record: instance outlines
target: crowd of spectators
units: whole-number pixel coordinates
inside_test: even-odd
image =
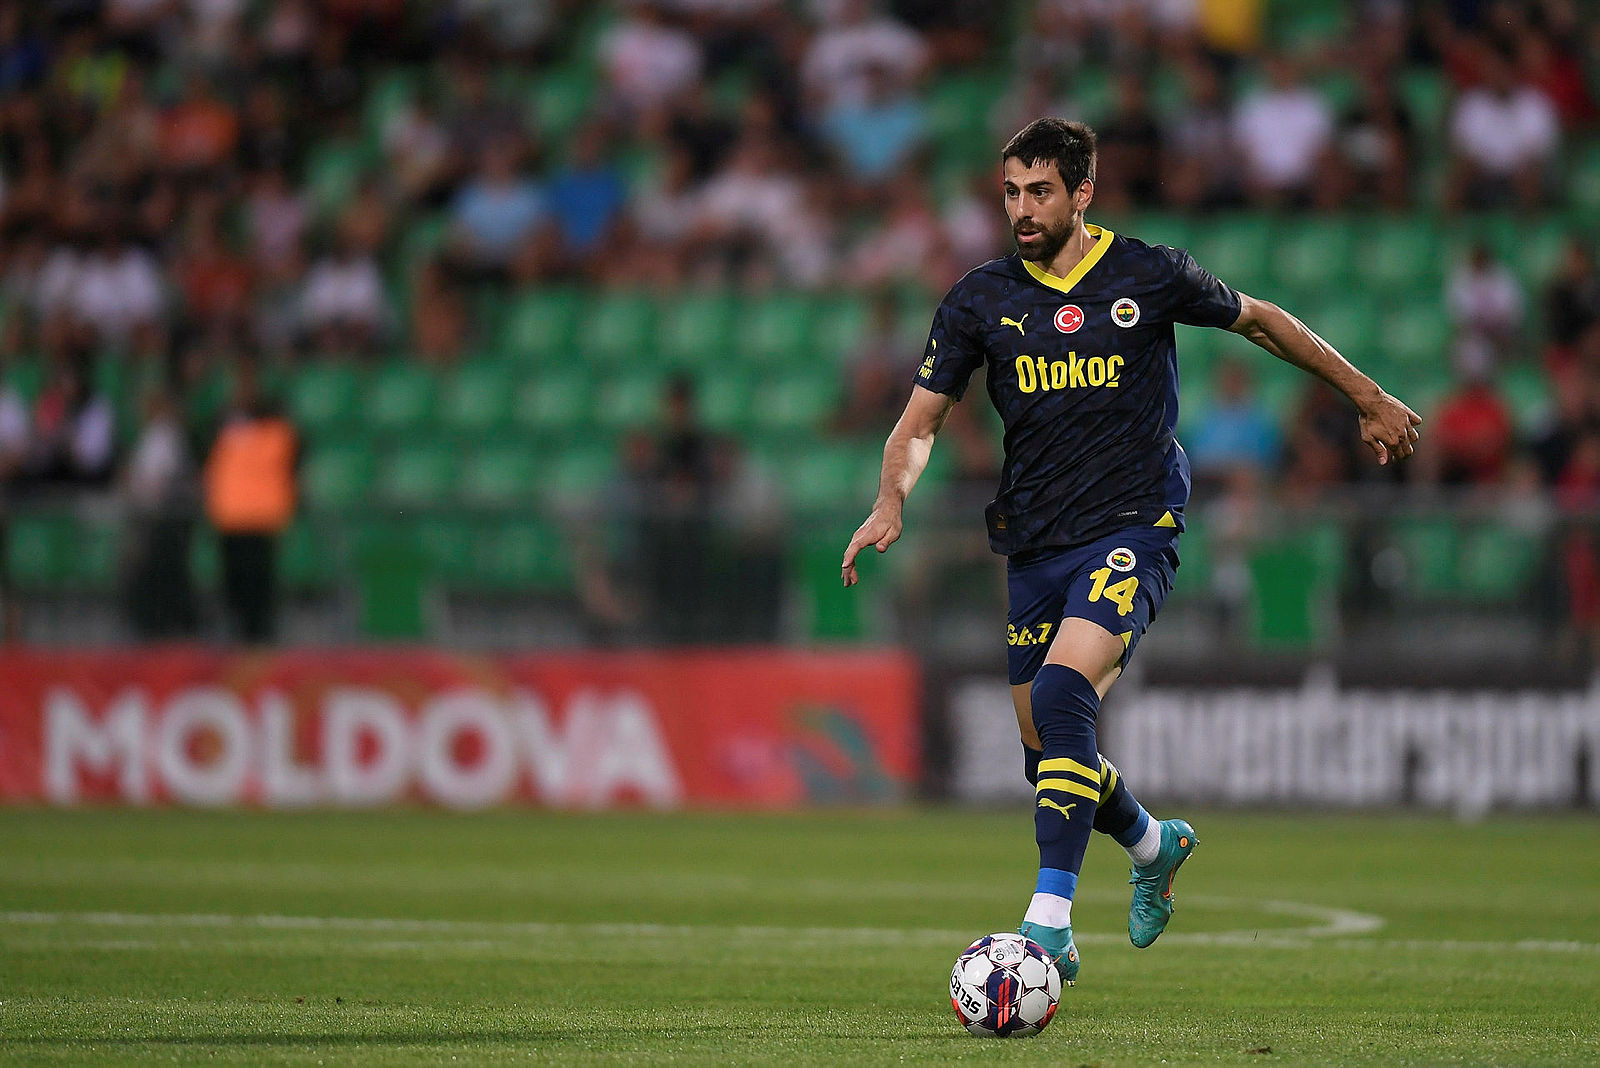
[[[1349,3],[1339,27],[1286,43],[1270,21],[1272,5],[1173,0],[1050,0],[998,7],[973,0],[624,0],[604,6],[564,0],[0,0],[0,376],[19,357],[42,357],[45,385],[30,397],[0,385],[0,480],[14,492],[61,482],[123,487],[140,509],[203,467],[219,417],[192,400],[218,369],[397,354],[446,365],[483,343],[475,295],[555,284],[922,292],[932,299],[969,267],[1010,247],[993,186],[993,147],[1041,112],[1090,117],[1102,136],[1097,205],[1107,211],[1560,208],[1565,150],[1593,132],[1599,94],[1600,16],[1572,0]],[[1414,477],[1466,484],[1512,478],[1521,458],[1572,499],[1599,493],[1600,389],[1599,285],[1589,247],[1575,241],[1547,294],[1526,293],[1486,246],[1460,265],[1443,295],[1457,326],[1450,353],[1462,385],[1433,412],[1435,459]],[[1353,479],[1360,468],[1339,403],[1313,390],[1286,424],[1264,423],[1245,371],[1226,372],[1196,442],[1198,467],[1311,486]],[[918,343],[896,335],[885,314],[861,344],[834,430],[879,435]],[[1560,384],[1550,426],[1521,441],[1493,384],[1497,368],[1539,359]],[[142,403],[118,413],[103,391],[108,361]],[[951,119],[962,84],[986,90],[976,118]],[[1420,71],[1440,92],[1436,110],[1421,114],[1409,80]]]

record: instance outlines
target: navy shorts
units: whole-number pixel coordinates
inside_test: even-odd
[[[1179,562],[1177,550],[1178,531],[1170,528],[1137,527],[1121,530],[1081,547],[1056,551],[1042,550],[1008,560],[1008,672],[1012,685],[1030,683],[1044,662],[1056,629],[1064,618],[1084,618],[1123,638],[1126,648],[1120,663],[1125,667],[1139,641],[1170,593]]]

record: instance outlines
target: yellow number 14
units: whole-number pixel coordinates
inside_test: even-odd
[[[1107,584],[1114,571],[1109,567],[1104,567],[1091,573],[1091,577],[1094,581],[1088,596],[1090,602],[1098,601],[1104,596],[1117,604],[1119,615],[1125,616],[1132,612],[1134,598],[1138,585],[1138,577],[1129,577],[1112,585]]]

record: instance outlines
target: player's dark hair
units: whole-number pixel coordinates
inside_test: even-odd
[[[1002,162],[1015,157],[1026,166],[1032,167],[1043,161],[1053,163],[1064,180],[1067,193],[1074,193],[1084,180],[1092,181],[1095,176],[1097,154],[1096,150],[1097,140],[1094,131],[1085,123],[1049,117],[1034,120],[1014,136],[1003,149]]]

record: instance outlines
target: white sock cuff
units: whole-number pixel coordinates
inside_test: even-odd
[[[1161,823],[1151,816],[1143,834],[1134,844],[1126,847],[1126,851],[1134,864],[1142,866],[1150,864],[1159,856],[1161,843]]]
[[[1046,893],[1035,893],[1025,914],[1024,921],[1038,924],[1045,927],[1058,928],[1070,926],[1072,899]]]

